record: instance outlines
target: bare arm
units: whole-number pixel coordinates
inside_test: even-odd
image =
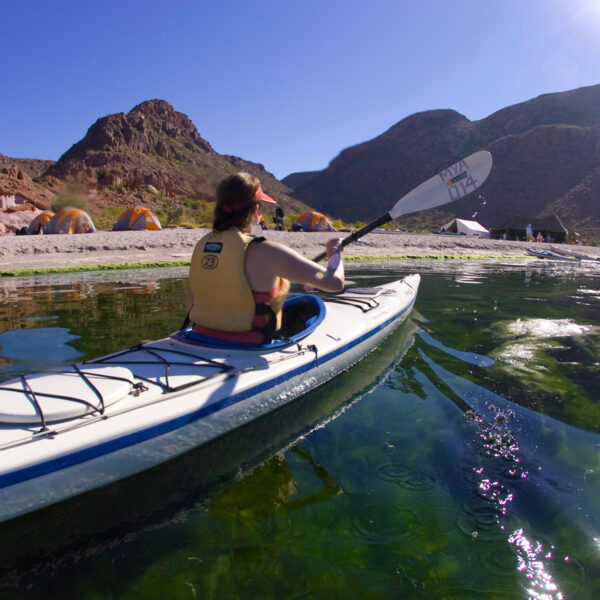
[[[252,289],[259,291],[265,291],[273,288],[277,276],[284,277],[294,283],[302,284],[325,291],[335,292],[343,290],[345,279],[343,262],[339,256],[339,240],[331,239],[327,244],[327,255],[330,260],[326,268],[310,260],[288,247],[277,242],[269,241],[251,244],[247,252],[246,271]],[[336,254],[340,260],[336,260]]]

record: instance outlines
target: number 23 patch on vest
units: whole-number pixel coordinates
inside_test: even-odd
[[[208,242],[205,244],[204,251],[206,253],[212,253],[209,255],[205,255],[202,259],[201,265],[205,269],[215,269],[217,266],[219,261],[217,256],[213,255],[220,253],[222,249],[222,243],[214,242]]]

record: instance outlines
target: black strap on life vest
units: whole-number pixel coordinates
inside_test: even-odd
[[[255,314],[257,316],[265,316],[266,324],[264,327],[254,327],[253,331],[262,333],[263,337],[262,344],[267,344],[272,342],[275,335],[277,318],[270,304],[265,302],[266,303],[257,303]],[[250,242],[250,244],[263,242],[267,239],[262,236],[256,236]]]
[[[254,327],[252,331],[260,332],[263,337],[261,344],[267,344],[272,342],[275,335],[277,319],[272,307],[269,303],[258,303],[257,302],[255,316],[265,316],[266,324],[262,327]]]

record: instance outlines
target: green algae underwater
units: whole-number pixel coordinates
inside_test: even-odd
[[[373,286],[415,271],[423,276],[417,302],[409,319],[375,351],[346,373],[281,410],[174,461],[128,479],[0,525],[0,595],[4,598],[428,598],[437,599],[494,598],[592,599],[600,596],[597,573],[600,545],[600,404],[598,398],[600,351],[600,271],[597,266],[523,261],[419,261],[349,265],[349,285]],[[0,380],[107,353],[164,336],[181,326],[187,269],[176,268],[13,277],[0,280]]]

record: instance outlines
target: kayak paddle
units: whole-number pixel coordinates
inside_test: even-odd
[[[487,151],[479,151],[457,162],[421,184],[400,199],[389,212],[357,231],[342,240],[340,249],[359,239],[374,229],[404,215],[444,205],[462,198],[482,185],[490,173],[492,166],[492,154]],[[326,257],[327,253],[323,252],[313,259],[316,263]]]

